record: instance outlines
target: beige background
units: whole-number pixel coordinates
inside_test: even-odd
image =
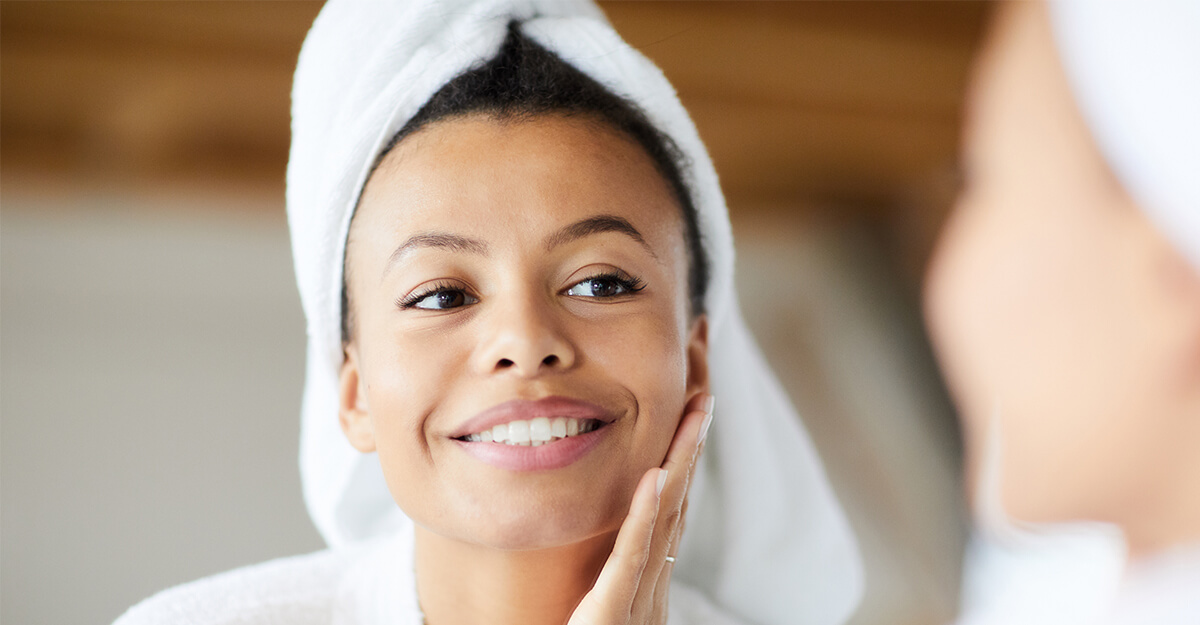
[[[2,508],[2,619],[7,624],[105,623],[134,602],[164,587],[229,568],[322,547],[300,501],[296,459],[304,332],[282,211],[236,211],[232,197],[215,210],[161,210],[162,204],[185,204],[175,198],[89,198],[83,206],[65,198],[52,203],[6,191],[0,229],[0,381]],[[910,303],[869,229],[765,210],[735,223],[740,248],[739,285],[749,321],[806,419],[859,536],[868,564],[868,596],[856,623],[924,623],[953,610],[961,534],[956,485],[956,442]]]

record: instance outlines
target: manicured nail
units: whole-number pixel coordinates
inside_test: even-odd
[[[706,415],[701,425],[697,442],[697,446],[704,442],[708,434],[709,428],[713,419],[713,415],[710,410]],[[711,406],[711,399],[710,404]]]
[[[656,489],[656,494],[660,496],[664,488],[668,473],[668,471],[664,469],[660,469],[660,472],[657,478]]]
[[[704,442],[707,436],[708,432],[713,416],[713,412],[715,401],[715,395],[708,394],[703,403],[703,409],[706,415],[701,425],[697,442],[697,446]]]

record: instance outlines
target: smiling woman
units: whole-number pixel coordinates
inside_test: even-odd
[[[841,623],[849,616],[862,589],[855,545],[805,433],[741,323],[732,289],[732,243],[725,207],[710,161],[688,118],[657,68],[623,44],[590,3],[331,3],[323,11],[304,46],[296,79],[288,206],[298,280],[310,328],[301,461],[310,513],[334,550],[235,572],[168,592],[131,611],[122,624],[176,620],[183,604],[206,607],[188,623],[271,622],[284,616],[301,622],[458,624]],[[726,427],[707,439],[715,395],[721,396]]]

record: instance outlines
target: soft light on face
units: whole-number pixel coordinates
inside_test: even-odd
[[[443,536],[496,548],[517,549],[559,546],[617,529],[641,474],[662,462],[687,400],[706,388],[705,325],[688,312],[687,259],[680,208],[650,159],[637,144],[591,119],[545,116],[523,121],[498,121],[481,115],[436,122],[401,141],[367,184],[352,227],[346,259],[355,326],[342,375],[343,427],[359,450],[377,450],[393,498],[414,521]],[[491,465],[463,451],[462,427],[483,411],[513,400],[534,400],[553,396],[579,400],[604,408],[615,421],[604,427],[595,447],[567,466],[543,470],[515,470]]]
[[[1075,105],[1055,51],[1045,7],[1032,2],[1002,5],[991,38],[976,69],[965,137],[966,187],[941,240],[927,279],[926,313],[938,355],[963,418],[969,467],[968,483],[974,486],[990,418],[999,415],[1003,440],[1003,498],[1010,515],[1025,521],[1103,520],[1136,525],[1135,516],[1162,507],[1178,484],[1181,463],[1195,457],[1199,424],[1195,401],[1197,318],[1195,278],[1182,257],[1156,231],[1110,173]]]

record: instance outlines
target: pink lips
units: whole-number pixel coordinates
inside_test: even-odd
[[[553,396],[534,401],[514,400],[500,404],[484,411],[463,424],[449,435],[463,450],[473,457],[498,468],[516,471],[550,470],[567,466],[584,457],[609,431],[603,427],[588,433],[561,439],[537,447],[457,440],[463,437],[513,420],[531,420],[539,417],[554,418],[594,419],[606,424],[615,420],[615,416],[599,406],[581,400]]]

